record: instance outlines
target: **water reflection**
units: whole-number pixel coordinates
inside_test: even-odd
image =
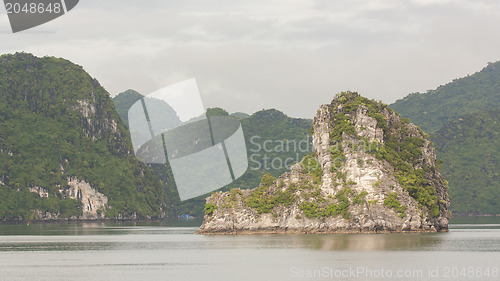
[[[270,235],[193,235],[197,227],[185,227],[192,225],[197,225],[200,221],[179,222],[117,223],[101,222],[50,224],[14,225],[0,225],[0,252],[5,251],[90,251],[138,249],[149,250],[195,250],[282,249],[296,249],[318,251],[469,251],[500,252],[500,225],[497,220],[480,220],[481,224],[455,224],[450,227],[449,233],[365,234]]]
[[[84,235],[119,235],[132,234],[148,229],[154,230],[156,228],[161,227],[157,230],[163,230],[164,227],[198,227],[203,222],[199,219],[187,221],[175,220],[167,220],[159,222],[73,222],[41,223],[33,223],[29,225],[23,224],[0,224],[0,236],[23,235],[49,236],[58,235]]]
[[[112,281],[145,280],[202,280],[213,281],[233,280],[244,281],[264,280],[291,281],[290,268],[303,270],[316,269],[325,267],[339,269],[359,268],[401,270],[421,270],[425,273],[431,268],[439,268],[443,273],[445,268],[472,268],[484,270],[500,269],[500,226],[491,226],[499,221],[480,226],[454,227],[461,224],[454,225],[448,233],[406,234],[255,235],[193,235],[197,227],[173,227],[167,223],[81,223],[30,225],[0,225],[0,265],[1,279],[16,280],[105,280]],[[466,278],[447,278],[453,280],[497,280],[498,278]],[[441,280],[436,278],[430,279],[425,274],[423,279],[394,278],[390,280]],[[368,278],[352,278],[343,280],[383,280]]]
[[[336,234],[314,235],[291,235],[283,237],[285,244],[289,244],[291,248],[302,248],[326,251],[379,251],[384,250],[388,251],[405,250],[414,250],[429,249],[434,247],[441,242],[442,233],[434,234],[420,234]]]
[[[369,251],[395,249],[407,249],[414,246],[416,244],[431,243],[429,240],[425,239],[420,235],[417,236],[413,235],[407,235],[403,236],[398,234],[390,235],[382,235],[384,234],[376,235],[370,234],[348,235],[340,234],[342,235],[328,235],[306,236],[301,236],[294,239],[294,244],[301,244],[305,247],[320,250],[326,250],[361,251]]]

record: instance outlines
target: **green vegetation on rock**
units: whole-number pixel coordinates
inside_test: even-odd
[[[396,177],[404,189],[422,206],[427,207],[433,217],[439,216],[439,206],[438,201],[434,187],[430,185],[429,181],[425,176],[425,170],[436,169],[433,167],[424,166],[421,168],[416,168],[422,154],[422,149],[425,142],[425,135],[420,129],[416,128],[421,137],[410,137],[408,132],[409,128],[409,120],[404,118],[400,118],[401,122],[388,126],[386,117],[382,113],[384,109],[390,114],[397,114],[388,108],[387,105],[365,98],[354,92],[343,92],[338,95],[334,101],[342,106],[341,112],[334,114],[335,118],[340,126],[336,126],[333,134],[337,139],[344,132],[351,132],[354,128],[351,129],[352,125],[347,124],[347,118],[336,117],[342,113],[346,114],[355,112],[360,105],[366,106],[370,116],[377,120],[377,126],[384,131],[384,143],[377,146],[377,149],[368,152],[372,153],[380,160],[385,160],[394,168]],[[336,131],[338,127],[346,131]],[[358,137],[356,133],[350,136]]]
[[[218,206],[214,204],[208,203],[205,206],[204,211],[206,215],[210,216],[212,215],[214,211],[218,209]]]
[[[294,194],[296,190],[296,185],[291,185],[282,191],[280,187],[273,193],[269,193],[269,188],[273,183],[275,179],[272,175],[266,174],[262,177],[260,186],[253,190],[253,191],[247,199],[246,204],[250,207],[256,209],[258,213],[271,213],[274,207],[281,204],[285,206],[289,206],[294,202],[296,198]]]
[[[394,175],[401,185],[419,204],[421,208],[427,208],[432,217],[439,217],[440,211],[436,191],[430,182],[426,173],[436,168],[427,166],[422,160],[422,150],[426,141],[425,136],[421,130],[410,124],[407,119],[399,118],[397,114],[382,103],[367,99],[353,92],[344,92],[337,95],[332,104],[332,113],[330,139],[330,152],[333,157],[333,163],[339,164],[345,160],[344,149],[350,148],[356,151],[360,149],[390,164],[394,170]],[[346,173],[335,167],[332,171],[336,178],[342,180],[342,183],[333,183],[334,187],[341,185],[333,197],[326,198],[322,196],[320,187],[323,170],[314,155],[306,155],[301,162],[302,169],[312,178],[312,183],[300,185],[298,189],[301,197],[289,196],[288,200],[304,199],[299,208],[306,218],[320,218],[341,216],[348,220],[350,216],[349,209],[350,205],[362,205],[367,203],[365,198],[368,193],[364,191],[357,193],[350,189],[358,183],[352,181],[346,182]],[[249,207],[256,209],[258,213],[271,213],[278,204],[277,199],[281,194],[272,188],[274,179],[271,175],[265,175],[262,179],[260,186],[252,191],[246,202]],[[356,132],[351,117],[361,105],[366,107],[370,116],[377,120],[377,126],[384,131],[384,139],[382,143],[361,138]],[[384,203],[387,207],[394,208],[403,218],[406,207],[401,205],[397,199],[397,192],[389,195]],[[388,124],[386,115],[394,115],[399,122]],[[358,144],[343,142],[343,136],[356,139]],[[356,162],[361,168],[366,162],[359,157]]]
[[[314,183],[319,185],[322,179],[323,171],[321,166],[317,161],[313,155],[308,155],[304,156],[300,163],[306,172],[314,178]]]
[[[402,206],[399,200],[397,199],[398,195],[396,192],[394,192],[389,194],[388,194],[385,200],[384,201],[384,205],[390,208],[392,208],[397,212],[404,216],[403,214],[407,207],[406,206]]]
[[[305,156],[301,162],[276,179],[270,175],[263,176],[259,187],[242,193],[237,204],[237,208],[223,209],[213,217],[207,217],[197,233],[315,233],[366,232],[441,231],[447,229],[449,199],[445,184],[435,165],[436,160],[432,146],[421,130],[381,103],[365,99],[352,91],[338,94],[331,104],[321,105],[313,121],[314,153]],[[232,192],[219,192],[207,198],[207,202],[223,206]],[[344,163],[341,167],[329,169],[336,160],[330,157],[335,155]],[[421,216],[421,220],[408,226],[411,218]],[[372,198],[385,198],[384,203]],[[340,144],[342,149],[331,151]],[[230,219],[233,223],[227,224]]]
[[[425,175],[425,169],[433,169],[426,166],[417,169],[417,164],[422,154],[422,150],[425,140],[425,135],[418,127],[417,130],[421,137],[409,137],[409,120],[404,118],[400,118],[401,122],[396,124],[387,125],[387,118],[381,113],[385,108],[388,114],[392,113],[397,114],[388,108],[387,105],[362,97],[356,93],[350,92],[343,92],[338,95],[335,100],[337,103],[342,104],[342,112],[346,114],[351,113],[356,111],[361,104],[368,108],[368,114],[372,117],[377,120],[377,127],[381,128],[384,132],[384,143],[377,146],[377,149],[369,152],[373,153],[378,159],[388,161],[396,172],[396,177],[402,186],[420,205],[428,208],[432,216],[437,217],[439,214],[439,207],[436,194],[436,190],[430,184]],[[335,117],[340,121],[338,127],[349,132],[353,130],[347,125],[346,118]],[[333,134],[337,136],[342,134],[340,129]]]
[[[312,201],[306,201],[300,204],[299,208],[304,214],[308,218],[314,218],[335,217],[341,215],[345,219],[350,219],[349,208],[351,204],[347,195],[352,195],[352,191],[349,189],[342,189],[333,197],[334,201],[325,204],[321,204],[327,201],[323,198],[320,198],[319,192],[314,196]]]
[[[363,190],[362,192],[357,195],[356,196],[353,200],[353,204],[362,205],[367,202],[365,198],[368,193],[366,192],[368,191]]]

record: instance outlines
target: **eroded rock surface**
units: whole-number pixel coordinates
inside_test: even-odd
[[[436,156],[431,143],[420,129],[402,118],[383,104],[368,100],[355,93],[348,92],[340,94],[329,104],[320,106],[313,121],[313,137],[314,155],[293,166],[289,172],[270,182],[264,180],[259,187],[253,190],[234,189],[229,192],[218,192],[207,198],[205,219],[197,234],[277,233],[351,233],[400,232],[430,232],[447,231],[449,198],[446,184],[436,166]]]

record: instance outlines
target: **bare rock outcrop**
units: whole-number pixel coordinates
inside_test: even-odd
[[[82,216],[79,218],[84,220],[93,219],[100,219],[104,218],[104,212],[107,206],[108,200],[107,196],[106,196],[95,189],[88,183],[84,181],[80,181],[75,178],[73,179],[69,179],[68,184],[69,188],[66,192],[67,196],[72,199],[75,199],[81,202],[82,206]]]
[[[447,230],[449,198],[446,183],[442,178],[436,163],[436,156],[431,143],[423,132],[383,104],[361,97],[356,92],[339,93],[331,104],[321,105],[313,122],[313,138],[314,154],[306,157],[299,163],[292,166],[291,171],[275,179],[269,176],[264,177],[260,186],[252,190],[234,189],[228,192],[218,192],[207,198],[206,213],[203,224],[196,233],[203,234],[279,233],[366,233],[389,232],[434,232]]]

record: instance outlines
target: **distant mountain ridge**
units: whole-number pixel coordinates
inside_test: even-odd
[[[406,117],[429,133],[432,139],[436,141],[436,152],[439,158],[444,160],[442,171],[445,179],[450,179],[451,210],[457,213],[500,213],[500,208],[491,199],[496,197],[495,193],[490,193],[490,187],[496,187],[491,177],[496,169],[500,169],[499,165],[494,165],[495,161],[486,163],[484,159],[493,159],[486,157],[485,152],[498,150],[495,142],[482,137],[472,143],[477,147],[484,148],[476,154],[465,153],[464,149],[469,149],[470,141],[474,140],[474,136],[470,134],[466,135],[471,140],[454,143],[453,147],[446,143],[453,142],[460,132],[456,130],[440,130],[440,128],[459,126],[458,119],[469,120],[481,120],[489,131],[496,127],[494,118],[487,118],[487,114],[500,107],[500,62],[491,63],[480,71],[466,77],[454,80],[447,84],[424,94],[411,94],[391,105],[402,117]],[[249,137],[259,135],[266,137],[261,139],[260,144],[267,138],[276,140],[286,138],[285,135],[292,136],[298,136],[304,133],[307,126],[298,119],[291,120],[283,117],[280,113],[273,110],[268,110],[255,113],[243,121],[246,138],[249,144]],[[239,183],[230,187],[251,188],[256,185],[265,170],[254,170],[247,172]],[[476,122],[463,122],[459,124],[463,130],[473,131]],[[270,124],[287,124],[284,134],[279,136],[280,130]],[[475,173],[468,173],[468,180],[463,180],[464,171],[473,166]],[[284,170],[277,171],[271,169],[272,176],[279,176]],[[479,183],[486,185],[486,178],[493,184],[488,186],[479,186],[471,183]],[[460,194],[471,194],[472,191],[474,195],[469,197]],[[275,154],[271,157],[280,157],[284,155]],[[478,113],[482,111],[489,112],[482,114]],[[256,164],[250,160],[250,165]],[[467,187],[464,183],[470,183]],[[488,194],[492,195],[489,199]]]
[[[125,91],[112,98],[117,112],[127,128],[128,128],[128,111],[131,106],[137,101],[141,99],[144,96],[133,90],[129,89]]]
[[[146,97],[137,92],[133,90],[129,89],[117,95],[113,100],[116,109],[120,117],[123,121],[126,127],[129,128],[129,121],[128,117],[130,107],[138,101],[142,99],[148,104],[149,115],[154,116],[158,114],[167,115],[161,120],[169,120],[168,124],[163,124],[164,129],[169,129],[178,126],[182,123],[180,119],[174,109],[164,101],[152,98]]]
[[[312,151],[311,138],[309,133],[313,120],[289,117],[275,108],[256,112],[251,115],[244,113],[234,113],[228,114],[240,119],[246,140],[249,164],[249,168],[245,174],[234,182],[225,187],[224,191],[236,187],[245,189],[255,187],[259,183],[262,176],[267,173],[277,176],[287,171],[290,165]],[[193,215],[202,216],[205,202],[205,195],[183,202],[175,198],[173,203],[179,214],[184,213]],[[139,100],[143,95],[136,95],[137,92],[129,90],[118,95],[113,99],[118,112],[122,112],[121,116],[125,116],[128,111],[127,104],[134,104],[133,99]],[[151,166],[164,182],[168,182],[168,191],[173,194],[177,192],[171,188],[175,185],[171,171],[166,167]],[[216,115],[221,116],[228,115],[227,111],[221,108],[209,108],[206,115]],[[280,148],[281,144],[291,143],[289,149],[283,152]],[[293,147],[293,143],[301,143],[303,148]],[[128,103],[121,102],[129,99]],[[288,167],[284,163],[288,161]]]
[[[431,90],[426,93],[417,93],[411,94],[397,101],[389,106],[405,117],[409,118],[413,122],[429,133],[438,130],[444,123],[458,119],[461,116],[473,113],[479,110],[484,110],[500,108],[500,62],[490,63],[480,71],[466,77],[455,80],[443,86],[438,87],[436,90]]]

